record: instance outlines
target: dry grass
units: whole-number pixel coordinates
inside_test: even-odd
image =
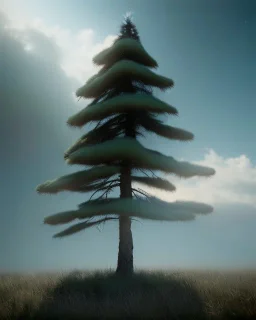
[[[256,319],[256,271],[246,272],[224,272],[182,271],[170,272],[137,270],[133,277],[123,279],[114,275],[113,271],[84,272],[80,271],[68,273],[23,275],[7,274],[0,275],[0,319],[130,319],[252,319]]]

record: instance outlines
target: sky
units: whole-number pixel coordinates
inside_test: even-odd
[[[145,146],[178,159],[209,166],[216,170],[215,177],[183,179],[157,172],[158,176],[164,177],[176,185],[177,191],[172,193],[142,188],[165,201],[192,200],[214,205],[214,212],[206,216],[199,216],[193,222],[159,222],[140,219],[132,223],[135,268],[156,269],[256,269],[256,213],[256,97],[255,93],[256,53],[255,33],[256,29],[256,3],[252,0],[206,0],[133,1],[115,0],[72,1],[68,0],[22,0],[22,7],[19,0],[0,1],[1,73],[0,161],[1,177],[0,271],[21,272],[54,271],[80,269],[85,270],[115,268],[117,261],[118,239],[118,221],[111,221],[102,226],[85,230],[72,236],[53,240],[52,235],[66,228],[42,224],[44,217],[58,212],[75,209],[79,203],[88,200],[91,194],[62,193],[55,195],[38,195],[35,190],[38,184],[83,169],[79,166],[68,166],[63,159],[64,152],[83,134],[94,127],[93,123],[81,129],[72,129],[66,125],[67,119],[88,104],[90,100],[77,100],[74,92],[99,70],[92,62],[93,56],[111,45],[116,37],[125,14],[131,12],[143,45],[152,57],[158,61],[159,67],[155,72],[174,80],[174,88],[165,92],[154,90],[155,96],[177,108],[179,112],[179,117],[164,116],[160,118],[167,124],[179,127],[194,133],[195,139],[191,142],[172,141],[152,134],[138,140]],[[120,196],[117,189],[112,196]]]

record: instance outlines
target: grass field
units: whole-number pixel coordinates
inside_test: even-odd
[[[210,319],[256,319],[256,271],[237,272],[193,271],[154,271],[136,270],[135,274],[131,277],[123,279],[115,275],[113,270],[86,272],[81,271],[24,275],[20,274],[0,274],[0,319],[131,319]]]

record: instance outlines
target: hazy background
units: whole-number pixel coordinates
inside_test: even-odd
[[[256,268],[255,244],[256,240],[256,130],[255,61],[256,1],[217,0],[149,1],[100,0],[86,1],[57,0],[51,1],[7,0],[1,1],[0,32],[1,105],[0,122],[0,195],[1,199],[0,246],[0,271],[35,271],[80,268],[87,269],[116,267],[118,240],[118,221],[108,222],[104,227],[89,229],[75,235],[61,239],[52,239],[52,235],[68,226],[54,227],[42,224],[44,216],[75,208],[80,203],[87,200],[91,194],[62,193],[57,195],[38,195],[35,190],[37,185],[65,174],[81,170],[81,166],[69,166],[64,163],[63,153],[82,134],[93,127],[93,123],[82,129],[71,129],[66,124],[67,118],[86,106],[90,100],[76,100],[74,91],[98,70],[92,63],[92,56],[111,45],[117,34],[125,13],[131,11],[145,49],[158,61],[159,67],[156,72],[174,80],[176,87],[164,93],[155,90],[157,96],[179,109],[179,117],[161,117],[169,124],[191,131],[195,134],[195,141],[188,143],[171,141],[152,134],[139,140],[146,146],[176,158],[207,165],[216,169],[216,175],[210,179],[198,178],[183,180],[170,176],[166,177],[177,186],[177,193],[157,192],[153,189],[143,189],[168,201],[179,199],[200,201],[212,204],[216,210],[211,215],[198,217],[195,221],[182,223],[141,221],[132,223],[134,243],[134,263],[137,268]]]

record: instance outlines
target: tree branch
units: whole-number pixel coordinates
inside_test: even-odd
[[[147,197],[151,197],[152,195],[143,190],[139,188],[138,190],[139,190],[144,193]]]
[[[142,225],[142,222],[134,218],[132,218],[130,219],[141,223]]]
[[[154,177],[158,178],[156,174],[150,169],[148,169],[152,174]]]
[[[150,197],[148,195],[141,191],[136,190],[138,189],[132,188],[132,191],[135,191],[147,197]]]
[[[135,191],[143,195],[144,197],[145,195],[148,199],[151,195],[145,191],[140,189],[138,190],[134,188],[132,188],[132,191]]]
[[[111,181],[107,181],[111,178],[109,176],[108,178],[104,180],[101,184],[103,186],[107,183],[111,183],[115,181],[120,181],[117,179]],[[89,202],[94,195],[95,194],[100,191],[101,191],[101,189],[97,189],[91,196],[89,200]]]
[[[138,198],[138,196],[136,194],[133,190],[132,188],[132,193],[136,198],[137,200]]]
[[[144,170],[140,168],[139,170],[144,174],[148,176],[149,178],[149,175],[145,172],[144,171]]]
[[[79,223],[68,228],[59,233],[56,234],[52,237],[57,238],[67,236],[77,232],[82,231],[82,230],[93,226],[99,224],[108,220],[110,220],[119,219],[115,217],[106,217],[97,221],[89,222],[88,223],[89,219],[87,221],[80,223]]]
[[[120,218],[116,217],[106,217],[102,219],[95,222],[99,224],[104,223],[105,226],[105,222],[109,220],[117,220]],[[97,225],[97,229],[98,229],[100,233],[102,231],[99,229],[99,225]]]
[[[110,183],[110,185],[104,188],[105,189],[107,190],[99,197],[95,199],[97,200],[103,198],[106,193],[106,199],[107,197],[107,196],[111,189],[115,187],[120,185],[120,183],[116,183],[118,184],[112,185]],[[102,189],[101,190],[97,190],[97,191],[101,191]],[[111,183],[113,183],[112,181]]]

